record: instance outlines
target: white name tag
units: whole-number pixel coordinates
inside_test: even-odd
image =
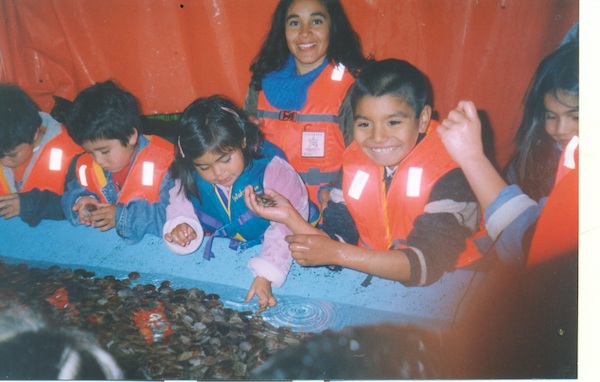
[[[314,132],[306,131],[302,133],[302,157],[324,157],[325,141],[325,132]]]
[[[361,170],[358,170],[353,180],[348,192],[348,195],[357,201],[359,199],[369,177],[369,174]]]

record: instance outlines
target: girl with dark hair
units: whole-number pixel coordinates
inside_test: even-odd
[[[517,265],[531,265],[558,256],[577,254],[578,223],[578,43],[568,43],[558,49],[543,60],[538,68],[527,97],[525,114],[516,138],[517,150],[511,163],[508,181],[502,178],[484,154],[481,139],[481,125],[474,103],[462,100],[438,129],[446,149],[463,170],[485,214],[484,219],[488,236],[495,241],[494,248],[499,259],[505,263]]]
[[[352,116],[350,108],[342,102],[346,93],[358,72],[367,61],[363,55],[359,39],[338,0],[281,0],[273,15],[271,27],[261,49],[251,65],[252,77],[244,108],[247,112],[260,118],[266,139],[283,149],[290,163],[299,173],[308,187],[310,197],[315,202],[320,187],[335,179],[341,163],[341,156],[345,146],[352,141]]]
[[[524,116],[515,137],[516,149],[507,169],[507,183],[519,185],[524,192],[535,200],[548,195],[553,187],[561,154],[573,137],[578,135],[578,93],[579,85],[578,66],[578,43],[570,43],[560,48],[543,60],[538,67],[526,96]]]
[[[306,190],[298,174],[285,160],[281,150],[264,139],[258,127],[250,121],[249,116],[230,101],[220,96],[198,99],[186,108],[182,114],[177,142],[178,150],[171,170],[177,185],[170,191],[170,204],[167,209],[167,220],[163,232],[168,248],[179,254],[189,254],[197,250],[202,243],[204,231],[211,234],[205,246],[204,258],[208,260],[215,255],[211,252],[212,238],[217,237],[229,237],[232,241],[232,248],[246,248],[264,241],[259,256],[249,260],[248,265],[255,277],[245,300],[250,301],[256,294],[260,306],[259,313],[277,303],[272,293],[272,286],[279,287],[284,283],[292,263],[292,259],[285,238],[290,232],[284,224],[268,221],[249,211],[244,202],[244,188],[249,186],[260,195],[265,187],[276,189],[287,197],[300,215],[307,219],[309,214],[309,202]],[[263,199],[265,204],[269,204],[269,199]]]

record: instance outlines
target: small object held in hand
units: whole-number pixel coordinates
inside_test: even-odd
[[[88,216],[94,211],[97,210],[97,206],[96,205],[92,203],[87,203],[89,204],[84,205],[83,210],[85,215]]]
[[[276,202],[270,196],[263,194],[256,194],[256,200],[259,205],[266,207],[272,207],[276,206]]]

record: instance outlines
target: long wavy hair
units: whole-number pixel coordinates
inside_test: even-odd
[[[508,165],[507,181],[518,185],[524,192],[535,200],[548,195],[553,186],[561,151],[554,140],[545,130],[545,114],[544,97],[548,94],[556,95],[560,91],[576,96],[579,94],[579,49],[578,42],[571,42],[562,46],[546,57],[538,67],[524,99],[524,115],[515,137],[515,151]]]
[[[206,153],[227,153],[238,150],[243,154],[245,167],[251,166],[253,159],[260,158],[259,154],[264,138],[258,127],[249,119],[247,114],[236,106],[231,100],[219,95],[215,95],[207,98],[200,98],[191,103],[184,111],[179,122],[179,129],[175,144],[177,148],[175,158],[171,168],[173,178],[181,180],[181,188],[188,199],[194,197],[200,200],[199,192],[195,177],[196,172],[193,161]]]
[[[320,0],[330,16],[331,24],[327,57],[335,64],[343,64],[354,77],[367,61],[363,54],[359,36],[354,30],[339,0]],[[250,68],[252,75],[250,86],[257,91],[262,89],[262,80],[267,73],[281,69],[286,62],[290,54],[285,35],[286,12],[295,0],[281,0],[276,8],[272,18],[271,27],[258,54],[251,64]]]

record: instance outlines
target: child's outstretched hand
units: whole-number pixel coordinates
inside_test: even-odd
[[[186,223],[181,223],[174,228],[171,232],[164,235],[165,240],[171,243],[175,243],[181,246],[185,246],[190,244],[194,240],[198,237],[195,231],[191,226]]]
[[[14,193],[6,195],[0,196],[0,217],[7,219],[11,218],[20,214],[20,199],[18,193]]]
[[[272,294],[271,283],[272,282],[261,276],[256,276],[247,294],[245,302],[250,302],[255,294],[258,298],[258,302],[261,308],[255,313],[261,313],[270,307],[274,307],[278,302]]]
[[[72,212],[73,211],[77,212],[80,223],[84,224],[88,226],[92,225],[91,212],[97,209],[99,204],[100,204],[98,200],[93,197],[89,196],[84,196],[79,198],[72,208]]]
[[[96,203],[97,209],[90,212],[89,217],[92,223],[93,227],[98,229],[103,232],[108,230],[116,226],[116,211],[117,207],[116,204]]]
[[[341,242],[333,240],[327,236],[323,235],[305,234],[300,234],[296,235],[289,235],[284,239],[289,243],[289,247],[292,256],[300,266],[340,265],[337,261],[338,256],[343,255],[345,251],[349,251],[355,246]]]
[[[446,119],[438,126],[437,131],[441,138],[450,156],[461,166],[465,163],[472,160],[478,160],[484,155],[481,134],[481,123],[477,113],[477,110],[473,102],[464,100],[459,102],[458,107],[451,111]]]
[[[244,199],[247,207],[260,216],[266,219],[282,223],[285,223],[292,215],[297,213],[296,211],[287,198],[286,198],[274,190],[267,188],[264,189],[264,194],[271,200],[267,203],[261,202],[259,197],[250,185],[244,189]]]

